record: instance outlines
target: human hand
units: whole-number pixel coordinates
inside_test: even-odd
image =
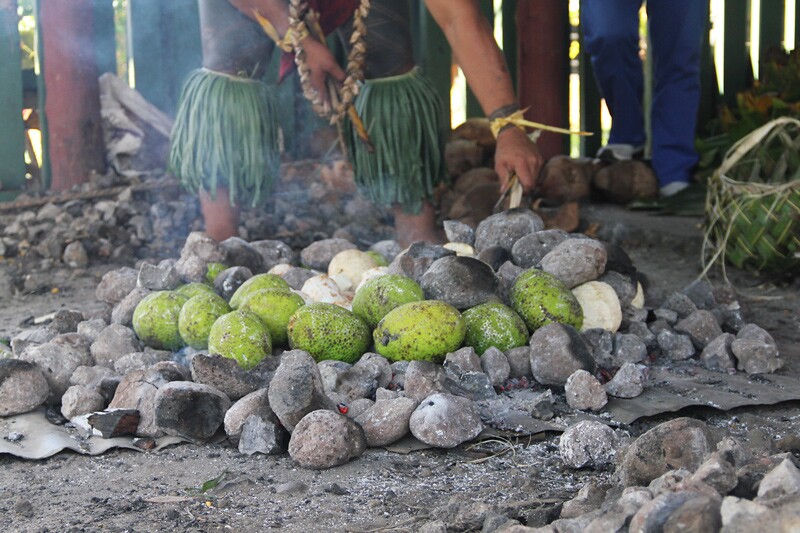
[[[338,63],[333,55],[325,44],[320,42],[312,37],[306,37],[301,44],[306,54],[306,63],[310,72],[311,83],[323,100],[329,103],[329,95],[326,85],[328,76],[340,82],[344,81],[345,77],[345,73]]]
[[[516,127],[511,127],[504,130],[498,135],[495,156],[495,170],[499,176],[502,190],[509,186],[507,182],[512,171],[516,172],[518,178],[526,193],[533,191],[536,187],[541,169],[543,165],[543,159],[536,145],[527,135],[524,131]]]

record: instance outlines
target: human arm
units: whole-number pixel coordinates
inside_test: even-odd
[[[479,10],[475,0],[425,0],[426,6],[437,23],[442,29],[453,51],[456,61],[463,70],[470,87],[487,116],[496,110],[517,103],[516,97],[508,70],[501,52],[495,41],[487,21]],[[498,134],[495,158],[495,168],[504,186],[512,170],[516,172],[525,190],[529,191],[535,188],[543,160],[535,144],[527,136],[524,131],[516,127],[508,127]]]

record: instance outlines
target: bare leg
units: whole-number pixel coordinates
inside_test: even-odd
[[[199,196],[201,209],[206,227],[206,233],[212,238],[217,241],[221,241],[233,236],[238,236],[239,216],[239,207],[230,205],[229,192],[227,188],[218,188],[216,192],[216,198],[212,199],[206,192],[201,192]]]
[[[436,217],[435,210],[432,204],[426,201],[423,205],[421,212],[415,215],[404,213],[401,207],[395,206],[393,209],[396,239],[404,249],[417,241],[424,241],[433,244],[439,244],[447,242],[441,230],[436,227]]]

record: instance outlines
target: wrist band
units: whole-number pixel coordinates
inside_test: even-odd
[[[525,132],[524,125],[521,124],[524,111],[520,109],[519,105],[515,103],[499,108],[489,115],[490,127],[495,139],[501,133],[509,128],[516,127]]]
[[[290,53],[294,52],[293,44],[295,39],[292,28],[288,29],[282,38],[279,36],[277,31],[270,21],[263,16],[257,10],[253,9],[253,15],[263,30],[276,44],[278,48],[285,52]],[[295,40],[300,41],[306,38],[310,35],[306,25],[302,24]]]
[[[523,116],[527,109],[519,109],[519,105],[513,104],[514,105],[505,106],[492,113],[489,117],[491,130],[495,138],[503,131],[510,127],[516,127],[524,131],[529,128],[548,131],[565,134],[575,134],[585,136],[589,136],[593,133],[580,131],[571,131],[567,129],[550,126],[543,124],[526,120]]]
[[[506,117],[510,115],[519,110],[520,110],[520,106],[516,103],[512,103],[501,107],[497,109],[487,116],[490,122],[498,118]]]

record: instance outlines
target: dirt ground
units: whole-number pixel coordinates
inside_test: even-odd
[[[64,451],[46,460],[30,461],[0,454],[0,530],[14,532],[273,531],[417,531],[427,522],[442,520],[450,524],[448,531],[481,531],[481,515],[490,507],[530,523],[545,523],[555,505],[572,497],[587,481],[609,481],[612,472],[567,469],[559,458],[557,433],[523,438],[513,444],[486,442],[471,450],[465,445],[451,451],[425,450],[404,454],[374,448],[347,465],[324,471],[298,469],[288,456],[244,456],[224,442],[204,445],[179,444],[154,453],[118,449],[95,457]],[[700,274],[700,219],[656,216],[609,207],[590,207],[581,212],[586,221],[599,223],[598,236],[619,241],[648,279],[647,306],[653,306],[673,291],[685,287]],[[800,377],[800,281],[784,283],[730,269],[728,273],[737,289],[746,320],[762,326],[773,335],[787,364],[779,373]],[[94,297],[96,282],[109,265],[82,271],[61,270],[46,273],[58,290],[4,300],[0,306],[0,336],[8,337],[29,326],[33,319],[64,307],[89,313],[101,307]],[[708,408],[692,408],[680,412],[726,428],[755,447],[769,447],[783,437],[800,434],[800,412],[796,401],[773,406],[749,407],[723,412]],[[676,414],[664,414],[620,428],[634,436]],[[205,482],[224,476],[214,489],[202,491]],[[712,274],[712,282],[720,283],[719,273]]]

